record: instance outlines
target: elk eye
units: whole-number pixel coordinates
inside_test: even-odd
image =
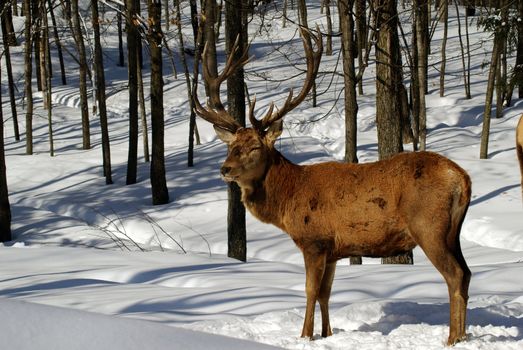
[[[254,147],[249,150],[249,153],[256,151],[262,150],[261,149],[261,147],[259,146],[255,147]]]

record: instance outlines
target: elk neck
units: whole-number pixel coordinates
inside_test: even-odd
[[[262,177],[249,183],[239,184],[242,191],[242,201],[246,208],[258,219],[266,223],[270,223],[284,230],[282,222],[282,215],[285,211],[285,207],[288,200],[294,196],[298,180],[302,171],[302,167],[293,163],[287,159],[276,149],[271,149],[271,155],[268,160],[266,170]]]

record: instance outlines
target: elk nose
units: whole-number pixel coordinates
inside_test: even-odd
[[[231,170],[231,167],[224,166],[222,167],[221,168],[221,175],[224,176],[228,174]]]

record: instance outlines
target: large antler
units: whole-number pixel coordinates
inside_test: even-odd
[[[307,62],[307,70],[304,84],[299,94],[293,98],[293,90],[291,89],[285,102],[281,109],[277,109],[274,113],[274,103],[271,103],[268,110],[265,115],[261,120],[256,119],[254,115],[255,97],[250,104],[249,117],[251,123],[254,128],[262,133],[273,123],[281,119],[290,111],[300,104],[305,98],[313,86],[318,70],[321,59],[323,48],[323,44],[321,34],[319,30],[317,30],[318,36],[312,34],[310,30],[302,27],[300,30]],[[311,43],[311,36],[315,43],[317,48],[314,52]]]
[[[234,132],[241,126],[225,109],[220,97],[220,85],[229,77],[233,74],[236,69],[247,64],[249,60],[248,53],[248,49],[246,49],[238,60],[234,60],[236,51],[239,49],[239,36],[235,42],[232,48],[223,71],[217,76],[213,76],[209,68],[209,61],[207,49],[207,45],[205,45],[202,56],[202,64],[204,72],[204,78],[208,85],[209,91],[207,106],[203,107],[198,98],[196,88],[194,89],[193,96],[196,112],[199,116],[216,126]]]

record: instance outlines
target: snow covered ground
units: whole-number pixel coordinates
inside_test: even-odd
[[[148,166],[141,159],[138,184],[125,186],[127,147],[127,97],[124,89],[126,69],[115,67],[108,50],[109,109],[114,185],[106,186],[102,176],[99,124],[92,118],[94,149],[81,151],[80,119],[74,62],[68,63],[70,85],[54,87],[53,108],[56,157],[49,158],[45,114],[37,94],[35,126],[35,156],[25,156],[25,143],[14,141],[9,109],[4,97],[8,177],[15,240],[0,247],[0,349],[130,349],[139,348],[160,349],[176,346],[185,349],[264,349],[266,344],[291,349],[443,349],[448,335],[448,295],[444,280],[417,248],[414,266],[380,265],[378,260],[365,258],[363,266],[349,266],[346,260],[339,261],[331,299],[332,337],[311,341],[299,338],[305,307],[303,257],[286,234],[247,215],[248,261],[243,263],[227,258],[226,224],[227,186],[219,179],[218,169],[227,151],[206,122],[198,120],[203,145],[196,147],[194,168],[186,168],[188,118],[185,82],[172,77],[169,65],[165,64],[166,164],[171,203],[161,206],[151,206]],[[455,345],[456,349],[523,349],[523,212],[519,173],[514,146],[514,128],[523,110],[523,100],[515,100],[501,119],[492,119],[489,160],[478,160],[486,74],[482,62],[488,61],[490,44],[486,34],[472,26],[473,60],[473,99],[464,99],[455,14],[451,12],[447,95],[441,99],[437,91],[438,72],[431,68],[430,92],[428,96],[428,148],[455,160],[470,173],[473,181],[473,198],[462,232],[463,251],[472,271],[467,327],[468,341]],[[334,102],[341,91],[341,77],[327,75],[320,81],[318,90],[323,92],[334,78],[328,92],[321,95],[316,109],[306,102],[285,119],[286,130],[277,146],[290,159],[299,163],[341,159],[343,152],[342,101]],[[281,19],[270,20],[269,34],[252,30],[255,37],[251,51],[257,58],[247,66],[250,94],[256,93],[260,109],[272,100],[283,101],[289,86],[299,86],[301,78],[285,79],[296,75],[281,53],[301,52],[298,37],[287,43],[295,34],[294,27],[281,28]],[[377,160],[374,83],[374,65],[369,66],[365,79],[365,96],[360,97],[358,156],[361,162]],[[333,71],[337,60],[336,55],[324,58],[320,71]],[[262,81],[252,72],[269,74],[284,83]],[[311,8],[310,22],[321,18],[317,8]],[[437,64],[439,52],[436,48],[429,60]],[[19,51],[14,51],[14,63],[23,61]],[[439,46],[441,32],[437,29],[433,42]],[[23,109],[19,109],[20,126],[23,131]],[[116,47],[110,36],[106,47]],[[274,46],[286,44],[278,51],[273,51]],[[18,78],[24,73],[19,65]]]

